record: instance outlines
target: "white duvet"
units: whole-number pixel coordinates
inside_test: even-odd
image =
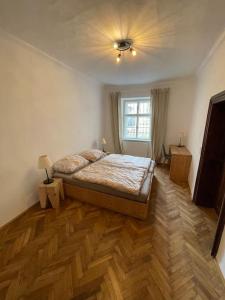
[[[100,163],[109,164],[113,166],[118,166],[128,168],[144,168],[142,169],[148,170],[149,166],[150,166],[151,160],[150,158],[140,157],[133,156],[127,155],[115,154],[111,154],[103,158]]]
[[[102,185],[110,187],[120,191],[138,195],[147,174],[152,159],[147,158],[137,157],[132,156],[115,154],[111,154],[100,160],[84,168],[73,175],[73,178],[83,181]]]

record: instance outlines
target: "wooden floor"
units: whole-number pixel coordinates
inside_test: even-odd
[[[190,202],[190,196],[188,190],[177,186],[170,181],[166,170],[156,169],[157,189],[153,196],[150,216],[145,222],[74,201],[66,200],[58,211],[51,209],[41,210],[38,205],[34,207],[27,213],[0,231],[0,299],[29,299],[36,300],[58,299],[62,300],[73,299],[135,299],[139,300],[150,299],[156,300],[165,299],[225,299],[225,289],[223,281],[214,260],[210,256],[210,251],[215,230],[215,216],[212,211],[202,210]]]

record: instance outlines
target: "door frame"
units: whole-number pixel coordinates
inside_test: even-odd
[[[222,205],[217,225],[216,233],[214,239],[213,246],[211,252],[211,256],[216,257],[219,247],[223,232],[225,224],[225,196],[224,196]]]
[[[198,169],[197,177],[196,179],[193,200],[196,205],[201,205],[204,203],[199,203],[197,195],[203,166],[205,153],[205,149],[206,147],[208,134],[210,126],[212,112],[215,105],[221,102],[225,101],[225,91],[222,92],[217,94],[213,96],[210,100],[207,118],[205,128],[204,136],[202,146],[201,156]],[[216,232],[211,253],[212,256],[215,257],[218,251],[225,223],[225,192],[224,194],[221,209],[219,215]],[[205,206],[209,206],[209,203],[205,203],[204,202]]]

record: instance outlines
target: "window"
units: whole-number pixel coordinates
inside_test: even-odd
[[[123,139],[126,140],[143,140],[143,141],[151,139],[151,102],[149,97],[140,97],[136,98],[122,98],[123,123]]]

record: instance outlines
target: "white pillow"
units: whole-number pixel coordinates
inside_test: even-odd
[[[63,173],[68,174],[77,171],[83,167],[89,164],[89,161],[87,160],[83,157],[79,155],[69,155],[61,159],[54,163],[53,167],[54,171]]]
[[[106,155],[103,151],[96,149],[92,149],[84,151],[79,154],[80,155],[87,160],[92,161],[90,162],[94,162],[99,159],[105,156]]]

